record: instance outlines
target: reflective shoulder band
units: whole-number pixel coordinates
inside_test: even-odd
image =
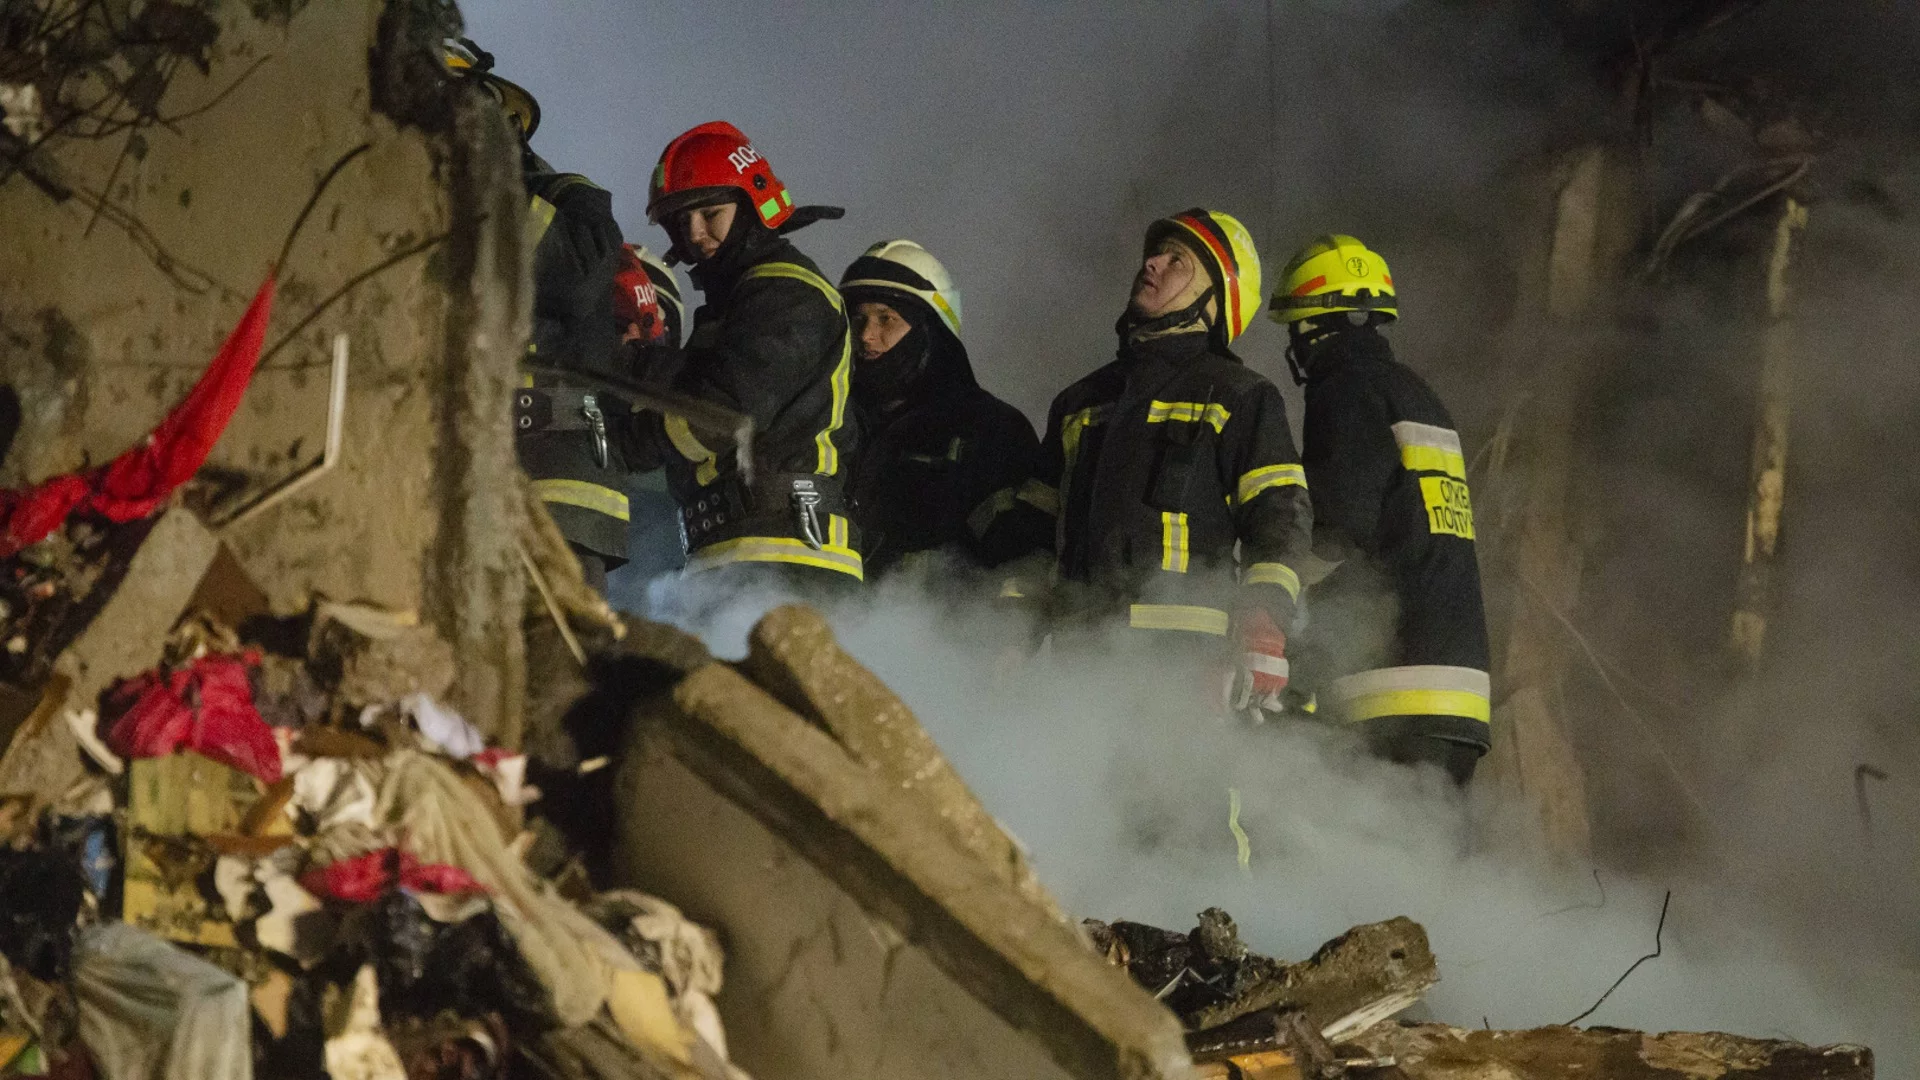
[[[1410,471],[1439,472],[1458,479],[1466,479],[1466,466],[1457,432],[1451,429],[1409,421],[1400,421],[1391,426],[1400,451],[1403,466]]]
[[[798,264],[782,262],[770,262],[753,266],[744,273],[743,279],[784,278],[800,281],[813,287],[822,293],[838,311],[843,308],[843,303],[840,293],[825,279],[816,273]]]

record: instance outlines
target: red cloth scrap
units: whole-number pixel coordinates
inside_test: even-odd
[[[185,667],[169,672],[156,670],[117,684],[111,695],[113,701],[132,704],[113,722],[106,739],[115,753],[134,758],[167,756],[184,748],[253,775],[271,785],[282,776],[280,752],[272,731],[255,706],[248,672],[259,663],[259,654],[251,651],[237,656],[217,654],[201,657]]]
[[[414,891],[453,895],[470,893],[484,894],[489,891],[464,869],[446,864],[423,864],[411,853],[391,847],[353,857],[336,860],[323,868],[309,871],[300,878],[301,886],[314,895],[352,903],[370,903],[395,887]]]
[[[76,511],[87,510],[118,524],[149,516],[199,469],[237,409],[259,360],[276,287],[275,277],[268,275],[244,314],[192,390],[144,440],[99,469],[56,476],[26,490],[0,490],[0,558],[10,557],[54,532]]]

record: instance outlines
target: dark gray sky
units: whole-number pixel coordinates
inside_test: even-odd
[[[983,381],[1034,416],[1072,379],[1111,358],[1112,332],[1148,220],[1201,203],[1239,215],[1253,231],[1271,279],[1295,248],[1322,231],[1355,232],[1384,252],[1408,296],[1402,336],[1419,343],[1421,315],[1439,315],[1481,211],[1477,195],[1507,160],[1541,142],[1546,88],[1567,85],[1550,57],[1492,18],[1388,0],[1274,0],[1271,30],[1263,3],[879,3],[785,4],[716,0],[692,5],[576,0],[533,19],[523,1],[465,0],[470,34],[544,105],[535,147],[559,168],[586,173],[611,191],[628,239],[665,246],[643,213],[648,175],[664,143],[693,124],[723,118],[742,127],[800,201],[845,206],[848,217],[800,232],[795,239],[834,278],[870,242],[904,236],[923,243],[949,266],[966,300],[966,337]],[[1262,319],[1243,340],[1242,355],[1285,386],[1282,331]]]

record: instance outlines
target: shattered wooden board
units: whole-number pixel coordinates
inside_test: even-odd
[[[1750,1039],[1718,1033],[1645,1033],[1603,1028],[1578,1029],[1558,1026],[1522,1031],[1488,1031],[1453,1028],[1444,1025],[1386,1023],[1375,1027],[1352,1040],[1372,1055],[1396,1057],[1397,1067],[1372,1074],[1378,1080],[1563,1080],[1575,1076],[1600,1080],[1873,1080],[1873,1054],[1864,1047],[1811,1047],[1796,1043]]]

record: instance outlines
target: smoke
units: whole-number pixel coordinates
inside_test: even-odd
[[[938,571],[916,580],[892,579],[867,596],[827,606],[843,644],[900,692],[989,808],[1029,849],[1041,878],[1076,914],[1186,928],[1204,906],[1225,906],[1257,949],[1299,959],[1352,925],[1405,914],[1424,924],[1439,960],[1442,981],[1423,1006],[1431,1017],[1464,1026],[1524,1027],[1566,1021],[1586,1010],[1633,960],[1652,950],[1665,889],[1674,893],[1657,960],[1645,964],[1586,1022],[1654,1030],[1725,1030],[1754,1036],[1871,1044],[1886,1075],[1901,1075],[1920,1055],[1911,1023],[1920,988],[1912,971],[1856,948],[1835,957],[1793,950],[1764,891],[1711,865],[1654,877],[1543,862],[1520,811],[1479,788],[1465,798],[1437,772],[1386,765],[1358,754],[1336,732],[1309,726],[1257,729],[1223,723],[1201,706],[1201,670],[1132,651],[1123,636],[1059,642],[1017,661],[1032,628],[1018,617],[965,600],[951,575]],[[655,583],[654,612],[700,632],[723,655],[743,655],[746,629],[779,596],[709,593],[695,581]],[[1238,793],[1251,856],[1243,869],[1230,825],[1230,791]]]
[[[1317,733],[1222,729],[1168,691],[1166,669],[1105,642],[1066,644],[1016,669],[1001,654],[1025,630],[951,599],[952,585],[898,583],[832,613],[849,646],[907,698],[993,811],[1031,846],[1043,877],[1076,911],[1183,926],[1205,905],[1228,907],[1262,950],[1297,957],[1355,922],[1406,913],[1429,927],[1445,980],[1429,1001],[1437,1018],[1510,1027],[1570,1019],[1652,944],[1663,891],[1675,892],[1661,959],[1644,965],[1590,1021],[1656,1029],[1707,1028],[1874,1045],[1887,1076],[1919,1073],[1920,728],[1919,541],[1910,433],[1920,427],[1920,257],[1913,136],[1920,128],[1915,9],[1867,0],[1774,0],[1659,64],[1664,89],[1636,151],[1652,166],[1638,209],[1650,230],[1754,151],[1754,139],[1673,85],[1734,83],[1758,127],[1792,115],[1816,140],[1812,217],[1797,259],[1795,409],[1774,659],[1758,683],[1732,684],[1719,670],[1743,532],[1767,213],[1734,222],[1684,251],[1665,276],[1634,290],[1583,418],[1592,459],[1576,471],[1585,589],[1569,620],[1584,637],[1568,699],[1592,802],[1599,870],[1542,866],[1517,809],[1362,760]],[[1508,328],[1546,218],[1517,213],[1557,150],[1621,132],[1630,118],[1593,74],[1671,4],[1590,5],[1582,23],[1541,14],[1555,5],[1360,2],[765,5],[570,3],[565,18],[527,19],[524,5],[467,0],[470,32],[543,101],[540,153],[609,187],[628,239],[664,246],[643,213],[647,178],[661,146],[687,126],[722,117],[742,126],[801,200],[847,206],[848,217],[796,236],[830,277],[875,239],[916,238],[947,263],[966,298],[966,339],[983,383],[1036,418],[1059,388],[1104,362],[1147,221],[1197,203],[1236,213],[1261,242],[1270,285],[1291,250],[1323,231],[1354,232],[1389,258],[1404,301],[1395,346],[1453,408],[1473,459],[1538,363],[1514,342],[1539,340],[1540,327]],[[658,583],[653,602],[733,652],[765,599],[717,598]],[[1288,391],[1279,328],[1258,323],[1236,348]],[[1254,857],[1242,874],[1227,823],[1227,788],[1239,789]],[[1520,595],[1489,567],[1489,597]]]

